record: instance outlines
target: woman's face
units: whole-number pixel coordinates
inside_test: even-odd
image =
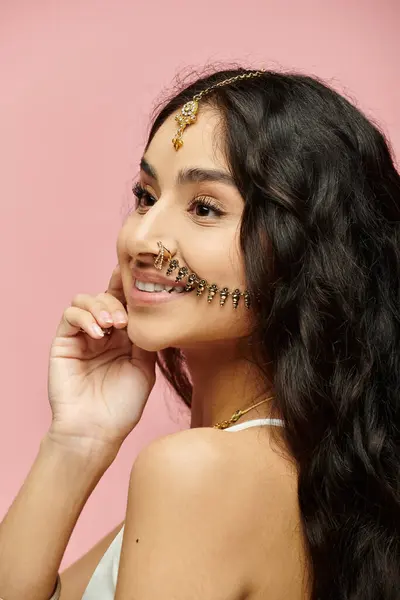
[[[246,289],[243,263],[239,245],[240,224],[244,203],[231,178],[227,164],[219,147],[221,131],[218,113],[207,107],[200,107],[197,123],[186,128],[183,137],[184,145],[179,151],[175,150],[171,141],[176,131],[175,114],[168,118],[155,135],[142,160],[137,208],[127,218],[118,237],[117,248],[129,318],[128,333],[131,341],[143,349],[155,351],[168,347],[191,348],[200,344],[237,339],[248,335],[250,328],[250,314],[241,296],[238,308],[233,308],[232,297],[228,296],[225,305],[221,307],[218,293],[209,305],[207,299],[208,289],[198,298],[196,291],[179,293],[175,292],[139,291],[136,286],[145,283],[157,282],[158,277],[166,278],[167,262],[161,271],[154,268],[154,259],[158,253],[157,241],[161,241],[179,263],[220,289],[226,286],[230,291]],[[167,277],[172,286],[175,281],[177,270]]]

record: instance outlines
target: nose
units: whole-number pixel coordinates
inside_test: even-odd
[[[172,230],[173,224],[172,214],[172,209],[167,211],[167,203],[163,204],[162,200],[158,200],[156,204],[146,213],[134,220],[132,228],[129,234],[131,250],[131,255],[139,262],[146,264],[154,264],[155,258],[159,255],[160,249],[159,242],[163,245],[165,259],[170,260],[177,252],[177,240]]]

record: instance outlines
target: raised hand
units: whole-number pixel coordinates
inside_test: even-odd
[[[48,388],[53,417],[49,434],[64,444],[79,444],[93,442],[117,449],[139,420],[155,381],[155,365],[156,353],[141,350],[129,340],[126,328],[128,319],[119,266],[115,268],[111,277],[107,292],[94,296],[79,293],[64,312],[51,347],[49,366]],[[101,329],[111,328],[111,335],[105,335]]]

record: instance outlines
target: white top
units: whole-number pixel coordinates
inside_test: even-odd
[[[124,528],[123,526],[112,542],[97,566],[81,600],[113,600],[115,593],[117,581],[120,556],[121,552]],[[274,419],[265,418],[261,419],[256,419],[234,425],[221,431],[236,431],[255,426],[271,425],[276,426],[283,426],[284,422],[279,419]]]

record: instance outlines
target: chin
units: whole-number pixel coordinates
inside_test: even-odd
[[[146,351],[153,352],[157,352],[162,350],[171,346],[171,336],[165,332],[158,330],[158,331],[153,327],[145,327],[141,324],[139,319],[133,319],[128,322],[127,332],[129,338],[134,345]]]

